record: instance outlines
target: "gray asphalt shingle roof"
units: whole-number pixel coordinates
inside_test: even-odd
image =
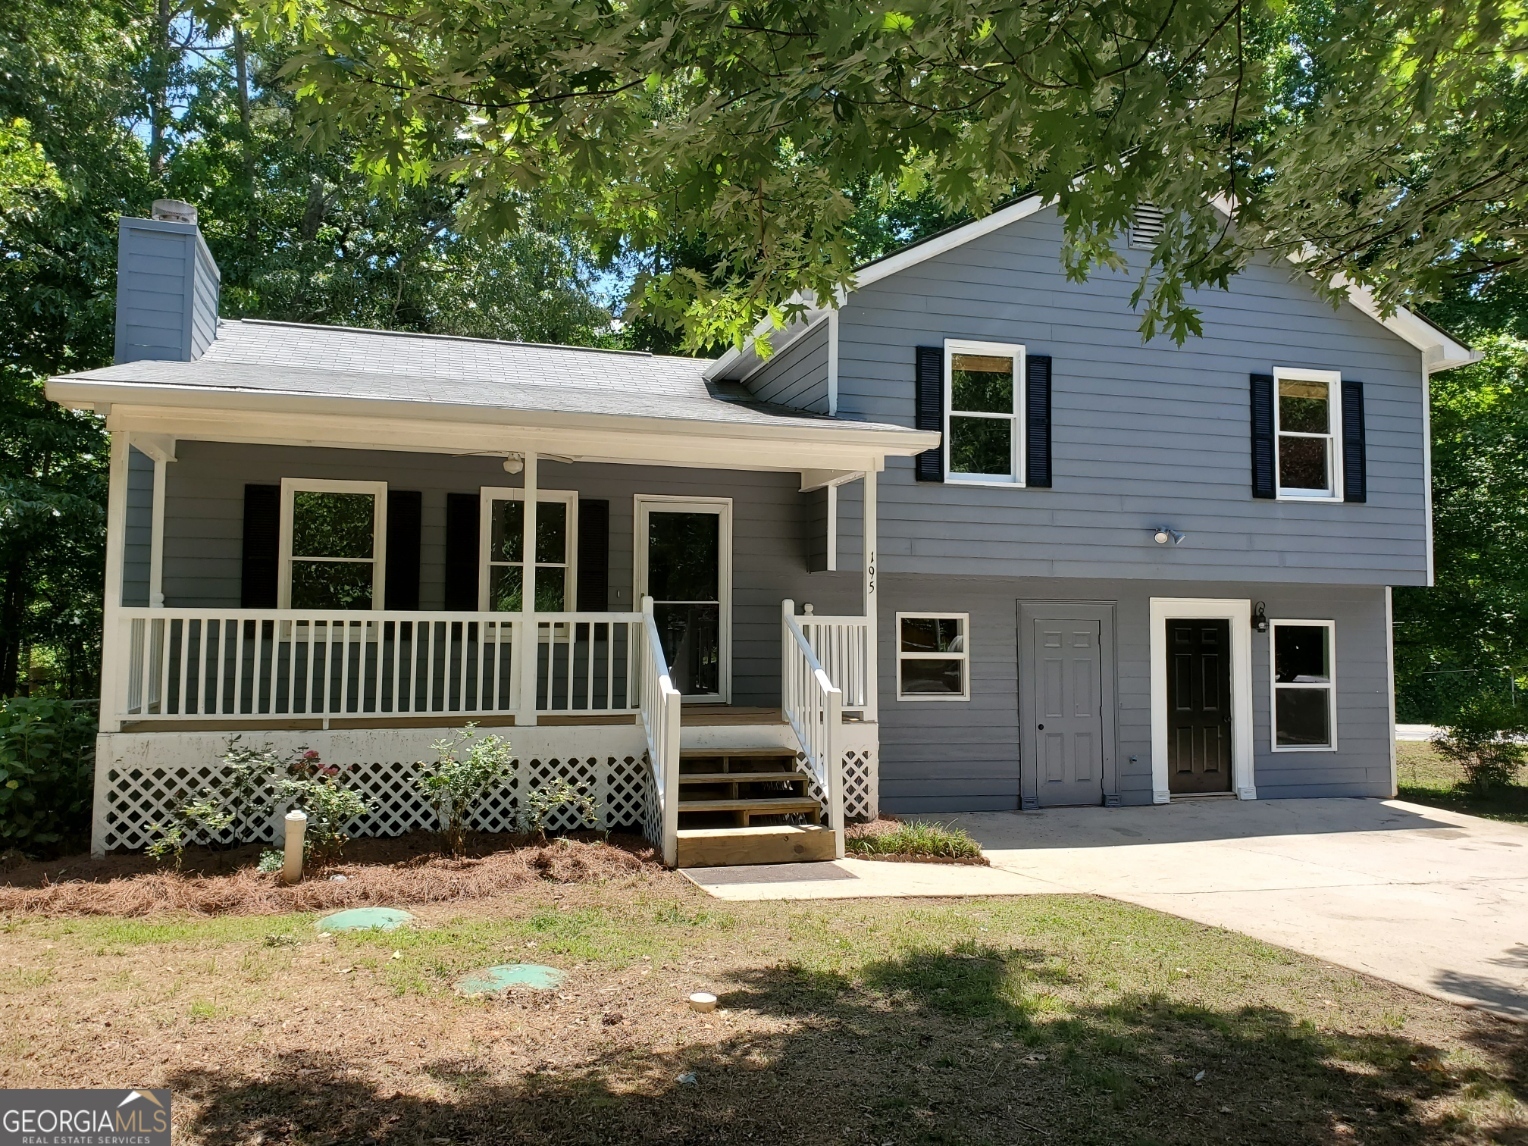
[[[801,429],[810,426],[909,432],[901,427],[836,419],[758,401],[738,383],[706,380],[703,372],[712,360],[629,352],[247,320],[223,320],[208,351],[197,362],[134,361],[72,375],[57,381],[119,383],[203,391],[376,400],[552,413],[627,416]]]

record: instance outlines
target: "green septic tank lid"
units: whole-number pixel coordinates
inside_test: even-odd
[[[414,917],[409,913],[399,909],[380,907],[369,907],[346,910],[319,920],[318,927],[320,931],[331,932],[369,930],[390,931],[413,921]]]
[[[564,980],[565,972],[555,967],[533,964],[503,964],[465,974],[456,981],[456,989],[466,996],[501,992],[513,987],[524,987],[534,990],[555,990]]]

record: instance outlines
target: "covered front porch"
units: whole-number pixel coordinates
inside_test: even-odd
[[[358,780],[372,810],[357,830],[384,835],[432,825],[404,778],[432,741],[470,722],[508,737],[534,777],[570,779],[594,796],[605,828],[638,827],[680,864],[688,836],[727,837],[771,827],[824,828],[841,855],[843,820],[876,815],[875,473],[879,458],[862,457],[863,469],[744,464],[674,465],[664,440],[625,444],[631,458],[572,456],[517,440],[518,449],[456,453],[284,439],[223,441],[173,434],[158,418],[159,432],[114,426],[102,702],[94,843],[97,851],[144,845],[146,827],[216,762],[228,735],[318,748],[326,760],[361,763]],[[765,775],[763,757],[778,760],[799,782]]]

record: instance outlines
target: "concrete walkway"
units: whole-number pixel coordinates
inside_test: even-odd
[[[1119,809],[1060,809],[1037,813],[985,813],[940,817],[964,827],[981,842],[993,868],[931,866],[847,860],[832,864],[698,870],[687,873],[703,888],[723,898],[745,899],[1079,892],[1108,896],[1247,934],[1451,1000],[1528,1021],[1528,829],[1396,801],[1324,800],[1239,802],[1218,800],[1182,800],[1166,806]]]

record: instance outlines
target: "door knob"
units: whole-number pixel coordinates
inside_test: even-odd
[[[1037,726],[1039,730],[1044,730],[1045,726],[1042,722]]]

